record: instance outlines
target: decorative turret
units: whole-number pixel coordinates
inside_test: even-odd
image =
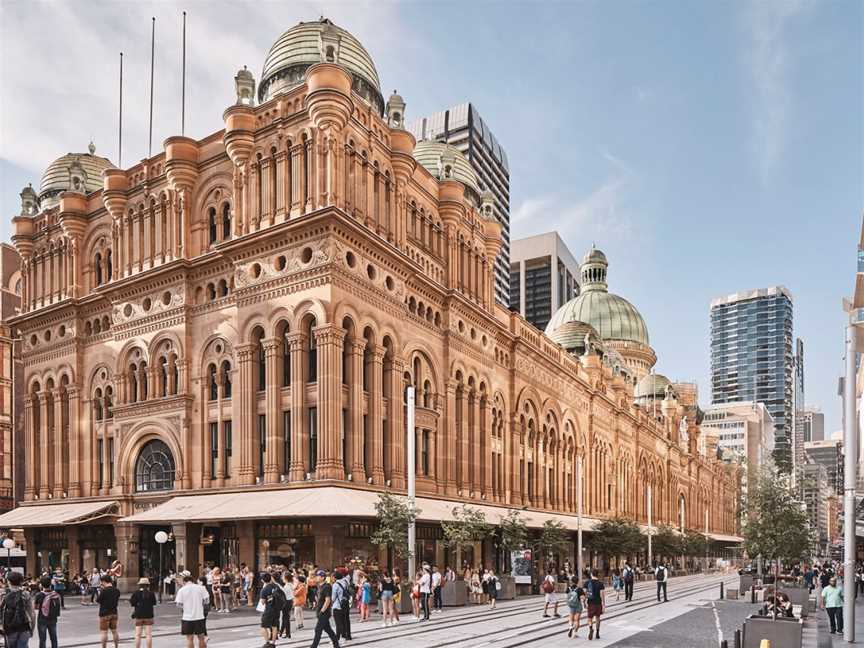
[[[347,123],[353,109],[353,103],[351,99],[351,76],[345,69],[337,65],[328,63],[321,63],[309,67],[306,72],[306,82],[308,90],[305,102],[311,118],[317,127],[321,129],[332,128],[340,132]]]
[[[253,75],[245,66],[238,71],[235,77],[235,88],[237,100],[236,103],[239,105],[254,106],[255,98],[255,80]]]
[[[405,118],[405,109],[406,105],[404,99],[394,90],[387,103],[386,110],[387,121],[389,126],[394,129],[400,129],[404,128]]]
[[[21,200],[21,216],[35,216],[38,212],[38,198],[36,192],[28,182],[28,186],[23,189],[20,194]]]
[[[192,220],[191,205],[191,200],[199,175],[198,165],[199,157],[199,147],[196,140],[182,136],[173,136],[164,141],[166,177],[180,200],[179,207],[182,215],[180,221],[181,225],[178,246],[178,256],[182,258],[185,254],[189,254],[189,228]]]

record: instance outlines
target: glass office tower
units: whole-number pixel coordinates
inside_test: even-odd
[[[711,360],[712,404],[722,404],[746,401],[762,402],[774,418],[775,428],[774,457],[778,467],[789,472],[792,468],[793,380],[794,365],[793,346],[793,302],[791,293],[783,285],[728,295],[711,301]]]

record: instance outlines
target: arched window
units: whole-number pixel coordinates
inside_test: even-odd
[[[163,355],[160,359],[159,375],[160,381],[160,396],[169,396],[168,381],[168,372],[167,359]]]
[[[97,422],[103,420],[103,414],[102,391],[100,387],[95,390],[93,401],[94,411],[94,417]]]
[[[231,367],[228,360],[223,360],[220,368],[222,376],[223,386],[223,398],[230,399],[232,390],[231,375]]]
[[[266,361],[265,352],[263,344],[264,331],[260,327],[256,327],[252,334],[252,342],[256,345],[255,358],[257,372],[257,391],[262,391],[266,390],[266,383],[267,379],[266,370]]]
[[[222,239],[227,240],[231,238],[231,222],[230,205],[227,203],[225,203],[222,208]]]
[[[173,456],[167,445],[159,439],[155,439],[145,444],[140,453],[136,462],[135,475],[137,492],[161,491],[174,490],[175,465]]]
[[[139,379],[141,386],[142,397],[141,401],[146,401],[149,397],[148,391],[147,368],[146,362],[142,361],[139,368],[140,375]]]
[[[309,323],[308,330],[308,382],[317,382],[317,345],[315,337],[314,329],[316,326],[316,319],[311,319]]]
[[[102,257],[101,253],[97,252],[94,259],[95,279],[97,287],[98,286],[102,285],[103,281],[102,268]]]
[[[138,378],[136,365],[132,364],[129,368],[129,395],[128,402],[134,403],[138,401]]]
[[[107,277],[107,280],[109,283],[112,279],[112,252],[110,248],[106,250],[105,259],[105,273]]]
[[[105,417],[107,419],[113,419],[113,389],[110,385],[105,388],[105,399],[104,403]]]
[[[210,364],[208,368],[208,377],[209,399],[211,401],[216,400],[218,396],[217,371],[215,364]]]
[[[212,207],[208,211],[208,219],[209,241],[211,245],[217,242],[217,224],[216,209]]]

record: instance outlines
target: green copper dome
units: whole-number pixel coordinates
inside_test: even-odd
[[[469,162],[459,150],[453,146],[442,142],[424,140],[417,143],[412,156],[434,176],[440,180],[451,179],[459,181],[474,192],[475,201],[480,197],[480,191],[477,176]]]
[[[638,382],[634,390],[634,397],[638,399],[655,397],[662,400],[665,396],[667,388],[672,386],[671,381],[664,375],[655,373],[646,375]]]
[[[608,291],[606,280],[608,262],[602,252],[593,248],[584,257],[581,271],[582,279],[582,293],[562,306],[553,316],[547,326],[545,332],[550,338],[555,339],[557,330],[567,323],[575,321],[590,324],[604,341],[615,341],[634,342],[650,347],[647,327],[641,315],[635,307],[625,299]]]
[[[382,114],[384,105],[378,74],[372,58],[360,42],[350,33],[325,18],[312,22],[302,22],[283,33],[271,48],[264,62],[258,93],[259,101],[264,102],[303,83],[306,69],[317,63],[330,62],[342,66],[352,75],[352,89],[366,99]]]
[[[39,201],[39,209],[43,210],[54,206],[60,203],[59,195],[66,191],[74,191],[84,194],[88,194],[103,188],[102,171],[114,166],[108,159],[95,155],[95,147],[91,142],[87,153],[68,153],[53,161],[47,168],[42,176],[38,197]]]

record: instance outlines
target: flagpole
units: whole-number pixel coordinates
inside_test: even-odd
[[[186,58],[186,11],[183,11],[182,47],[182,75],[181,98],[181,136],[185,134],[185,94]]]
[[[152,16],[151,31],[151,64],[150,87],[150,101],[149,124],[148,158],[152,156],[152,143],[153,121],[154,76],[155,68],[155,26],[156,18]]]
[[[123,53],[120,51],[119,93],[119,114],[118,137],[118,161],[117,159],[118,168],[122,168],[122,125],[123,103]]]

